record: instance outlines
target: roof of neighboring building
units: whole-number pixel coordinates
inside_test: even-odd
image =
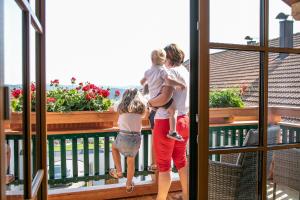
[[[258,105],[259,95],[258,97],[259,75],[259,52],[241,51],[226,50],[226,51],[217,52],[210,55],[210,88],[217,88],[240,87],[242,83],[248,86],[243,98],[245,103],[250,106],[254,105]],[[278,57],[279,53],[269,53],[269,94],[268,92],[269,99],[269,105],[292,106],[300,106],[300,54],[291,54],[284,58],[283,59]],[[300,48],[300,33],[296,33],[294,36],[294,48]],[[269,41],[270,45],[271,46],[279,47],[279,39],[277,38]]]
[[[300,0],[283,0],[284,2],[290,6],[295,3],[300,2]]]

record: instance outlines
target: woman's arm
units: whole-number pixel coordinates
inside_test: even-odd
[[[181,89],[185,89],[186,85],[182,82],[176,79],[175,79],[168,75],[168,76],[165,77],[165,83],[168,85],[175,87],[179,87]]]
[[[170,86],[166,86],[168,85],[164,86],[163,85],[161,93],[158,96],[153,98],[148,101],[149,105],[152,107],[159,107],[164,105],[169,102],[173,95],[174,87]]]

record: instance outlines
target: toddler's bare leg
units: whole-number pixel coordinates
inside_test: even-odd
[[[169,121],[170,129],[170,133],[175,132],[176,132],[176,124],[175,111],[176,109],[174,101],[173,101],[169,108],[167,110],[169,114]]]
[[[170,86],[163,86],[161,93],[161,94],[156,97],[151,99],[150,101],[149,99],[149,103],[154,107],[160,107],[164,105],[169,102],[173,95],[174,88]]]

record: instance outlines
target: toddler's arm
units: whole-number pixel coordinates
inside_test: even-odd
[[[146,83],[147,79],[144,77],[145,78],[141,79],[140,84],[143,85]]]

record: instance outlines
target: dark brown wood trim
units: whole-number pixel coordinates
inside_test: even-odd
[[[188,188],[189,192],[188,199],[197,199],[198,179],[197,181],[198,173],[198,146],[197,142],[198,122],[197,120],[198,116],[198,92],[199,94],[198,85],[198,69],[199,71],[198,64],[198,54],[199,56],[198,47],[199,49],[198,42],[198,34],[199,30],[198,23],[198,0],[190,0],[190,42],[189,40],[190,45],[189,50],[190,48],[190,58],[189,62],[190,66],[189,68],[190,78],[190,103],[189,101],[190,109],[190,127],[189,150],[190,153],[189,158],[189,179]]]
[[[213,42],[209,44],[209,47],[213,49],[221,49],[232,50],[249,51],[264,51],[264,47],[260,46],[248,45],[237,44],[221,43],[217,43]]]
[[[270,53],[289,53],[296,54],[300,54],[300,48],[285,48],[273,47],[269,47],[268,49]]]
[[[4,98],[2,98],[4,95],[4,89],[3,91],[4,83],[4,1],[0,0],[0,199],[6,200],[6,194],[5,196],[6,191],[5,179],[6,171],[6,151],[5,146],[4,121],[4,114],[3,116],[4,110]]]
[[[258,46],[244,45],[236,44],[218,43],[210,43],[210,48],[215,49],[233,50],[248,51],[265,51],[266,48],[263,46]],[[300,54],[300,48],[287,48],[273,47],[269,47],[268,50],[272,53],[287,53]]]
[[[295,148],[300,148],[300,143],[295,143],[293,144],[271,144],[266,147],[258,147],[260,146],[252,147],[247,147],[235,148],[237,147],[220,148],[210,149],[209,151],[209,155],[218,154],[229,154],[234,153],[249,152],[264,151],[264,150],[268,151],[277,150],[281,150]]]
[[[43,34],[36,34],[36,80],[37,84],[36,91],[37,98],[36,111],[37,114],[36,119],[37,128],[36,133],[38,137],[37,142],[37,160],[36,158],[37,164],[37,168],[47,172],[47,133],[46,116],[47,116],[46,111],[46,7],[45,0],[36,0],[36,12],[37,16],[41,21],[44,30]],[[48,196],[48,177],[47,173],[43,178],[41,185],[39,189],[38,198],[40,200],[47,200]]]
[[[208,199],[208,162],[209,126],[209,111],[208,107],[209,103],[209,65],[210,67],[209,58],[209,21],[209,0],[201,0],[198,5],[199,19],[199,26],[198,37],[199,38],[198,43],[199,50],[198,55],[198,92],[198,111],[199,115],[198,130],[198,199]]]
[[[31,98],[30,91],[31,93],[30,84],[30,16],[29,12],[22,10],[22,36],[23,34],[22,43],[22,49],[23,61],[22,65],[23,70],[22,74],[23,82],[23,96],[24,100],[23,105],[23,135],[24,133],[23,147],[24,153],[23,160],[24,166],[23,164],[24,180],[24,199],[30,199],[32,195],[32,191],[31,184],[32,180],[31,171],[32,164],[31,163]]]
[[[266,200],[267,196],[267,187],[266,189],[267,181],[267,148],[268,116],[269,109],[268,106],[268,80],[269,52],[268,54],[269,40],[269,0],[261,0],[260,17],[260,43],[266,50],[260,53],[260,81],[259,104],[259,128],[258,126],[259,132],[259,145],[263,150],[259,152],[258,173],[259,177],[258,178],[258,199]]]
[[[142,200],[145,195],[157,194],[157,185],[152,182],[147,183],[141,183],[136,185],[133,193],[126,193],[125,190],[124,184],[102,186],[98,186],[89,188],[79,188],[68,190],[58,190],[49,192],[49,200],[79,200],[86,199],[91,200],[114,199],[122,199],[128,197],[141,197]],[[172,182],[169,192],[180,191],[181,189],[180,181],[177,180]]]
[[[240,148],[235,147],[221,148],[209,149],[209,155],[218,154],[229,154],[236,153],[247,152],[251,152],[262,151],[263,149],[263,147],[256,146],[252,147],[254,146],[250,146],[246,147],[238,147]]]
[[[282,144],[274,145],[270,145],[267,147],[268,151],[277,150],[282,150],[294,148],[300,148],[300,143],[296,143],[294,144]]]
[[[26,0],[15,0],[19,7],[24,11],[29,12],[31,19],[32,26],[33,26],[35,30],[41,34],[43,33],[43,29],[41,24],[40,22],[31,8],[30,3]]]

